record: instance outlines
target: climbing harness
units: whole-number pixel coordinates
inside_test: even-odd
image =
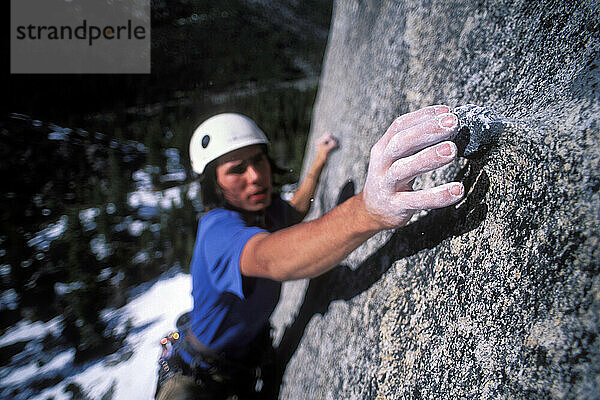
[[[175,351],[175,346],[180,337],[179,332],[172,332],[160,339],[160,344],[162,348],[161,354],[158,362],[159,366],[157,387],[156,392],[157,393],[166,381],[177,375],[183,374],[184,372],[182,361],[179,356]]]
[[[218,398],[237,393],[247,396],[241,398],[262,398],[259,394],[263,388],[263,383],[265,368],[274,368],[274,357],[267,361],[250,358],[249,363],[241,360],[233,360],[217,352],[201,343],[196,337],[189,327],[189,315],[184,314],[177,321],[177,330],[165,335],[160,341],[162,351],[158,362],[159,366],[158,379],[156,391],[156,397],[162,386],[169,380],[178,375],[183,375],[191,377],[199,387]],[[254,349],[261,348],[265,338],[260,337],[249,348]],[[181,355],[181,351],[187,353],[192,359],[191,363],[185,362]],[[270,346],[270,336],[268,340]]]

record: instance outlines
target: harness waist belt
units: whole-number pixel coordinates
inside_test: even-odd
[[[201,343],[197,338],[189,326],[186,332],[185,340],[192,346],[192,348],[196,351],[201,355],[206,358],[211,358],[215,360],[220,356],[214,350]]]

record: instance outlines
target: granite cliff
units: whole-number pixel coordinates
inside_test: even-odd
[[[362,188],[366,175],[370,148],[396,116],[428,105],[443,103],[453,107],[469,103],[490,107],[507,119],[495,146],[478,158],[466,159],[418,179],[416,187],[427,187],[451,180],[463,180],[469,196],[457,206],[419,214],[406,227],[377,235],[351,254],[340,266],[315,280],[286,283],[279,309],[274,316],[281,351],[287,362],[280,395],[284,399],[454,399],[458,398],[565,399],[600,399],[600,143],[599,123],[600,111],[600,5],[593,1],[400,1],[344,0],[335,2],[331,31],[307,150],[326,129],[340,138],[341,146],[332,156],[320,183],[311,217],[319,216]],[[305,166],[312,161],[308,151]]]

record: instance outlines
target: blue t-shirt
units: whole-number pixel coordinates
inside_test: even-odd
[[[247,222],[239,212],[221,208],[214,209],[205,214],[200,220],[191,264],[193,308],[191,315],[191,328],[201,343],[215,351],[235,358],[243,356],[247,350],[247,346],[265,327],[279,300],[281,283],[267,279],[242,276],[239,263],[242,251],[248,240],[257,233],[278,230],[298,222],[298,214],[292,206],[278,197],[274,197],[272,203],[266,211],[265,219],[268,230]]]

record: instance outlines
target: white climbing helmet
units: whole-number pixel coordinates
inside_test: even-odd
[[[267,144],[269,143],[263,131],[249,118],[240,114],[232,113],[225,113],[216,115],[208,119],[196,128],[190,141],[190,157],[193,170],[198,174],[202,174],[207,164],[221,156],[231,151],[247,146],[255,144]]]

